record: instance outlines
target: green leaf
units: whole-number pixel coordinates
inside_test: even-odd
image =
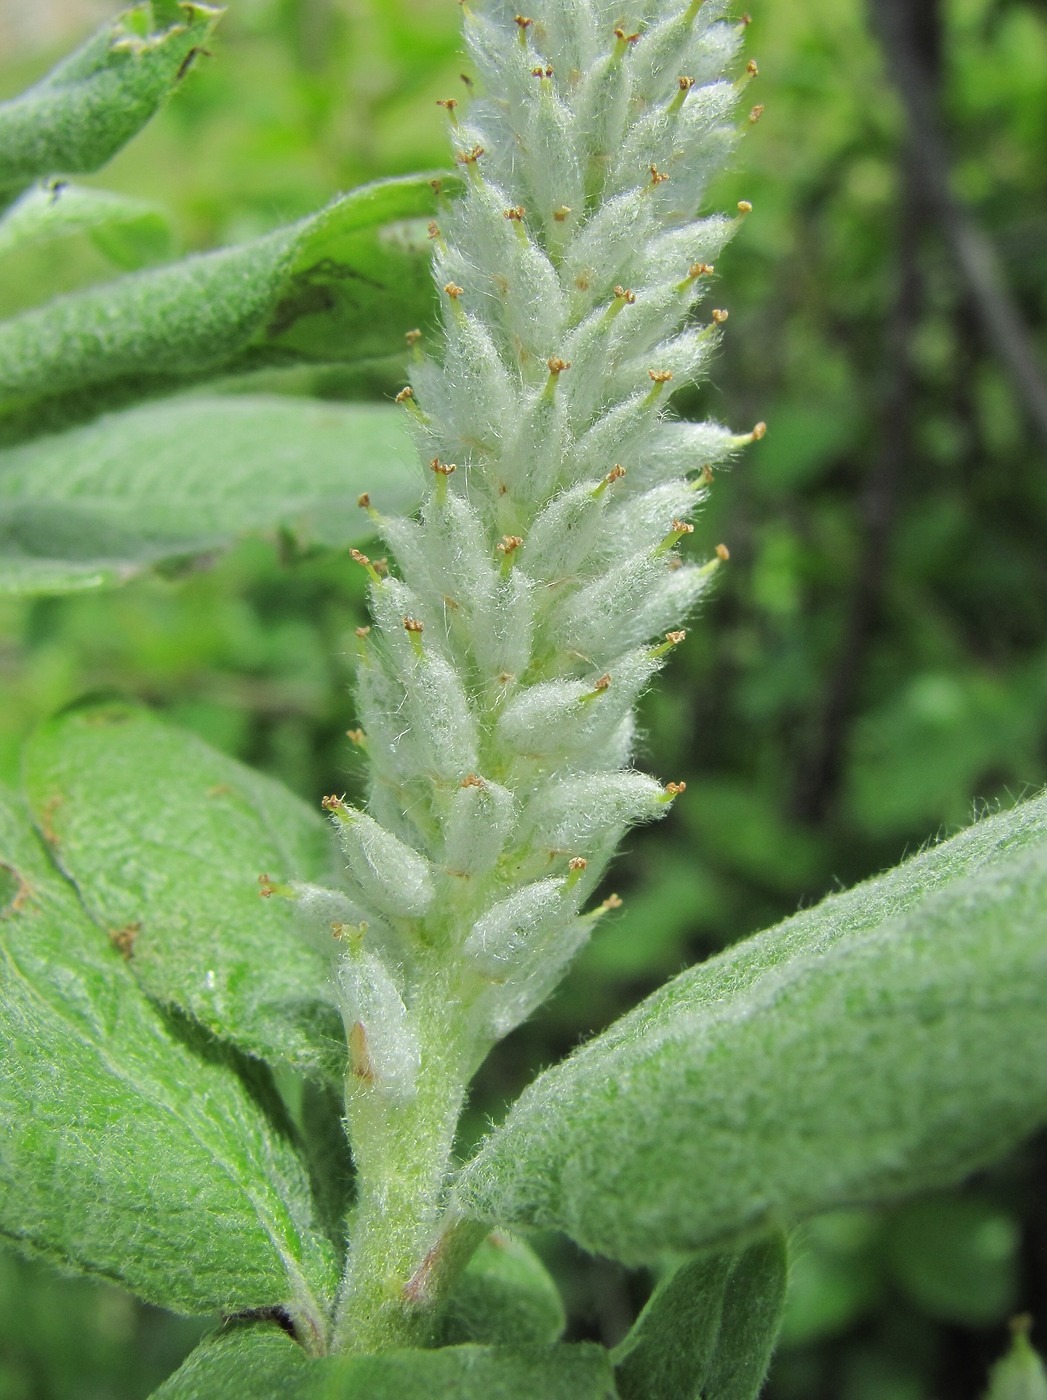
[[[301,1347],[277,1327],[254,1323],[232,1325],[204,1340],[173,1375],[153,1393],[151,1400],[273,1400],[276,1395],[292,1400],[311,1394],[308,1387],[318,1362],[310,1363]]]
[[[122,267],[138,267],[168,255],[171,247],[171,228],[162,211],[145,201],[90,188],[57,182],[28,190],[0,220],[0,257],[26,244],[40,245],[53,239],[87,233],[106,255]]]
[[[699,1400],[715,1349],[727,1278],[735,1258],[729,1254],[702,1254],[681,1264],[659,1283],[625,1339],[613,1353],[617,1388],[623,1400]]]
[[[1013,1323],[1014,1335],[1010,1352],[993,1367],[985,1400],[1047,1400],[1047,1370],[1028,1340],[1029,1318],[1023,1317]]]
[[[780,1328],[784,1310],[787,1278],[787,1253],[784,1235],[779,1232],[758,1242],[745,1251],[731,1269],[726,1286],[716,1346],[706,1378],[704,1394],[711,1400],[755,1400],[762,1389]]]
[[[171,5],[137,4],[118,15],[33,87],[13,100],[0,104],[0,193],[22,188],[43,176],[96,171],[145,125],[182,78],[193,53],[206,43],[222,12],[203,3],[179,3],[177,22]]]
[[[178,1371],[154,1393],[153,1400],[305,1400],[408,1400],[424,1396],[426,1400],[519,1400],[532,1396],[547,1400],[614,1400],[615,1394],[608,1353],[599,1346],[587,1344],[546,1347],[492,1347],[464,1346],[430,1350],[401,1350],[370,1356],[341,1356],[308,1360],[288,1337],[274,1329],[257,1326],[231,1328],[203,1342]]]
[[[45,725],[26,749],[26,790],[42,834],[91,915],[128,952],[130,969],[150,996],[185,1013],[249,1054],[341,1081],[345,1045],[323,953],[303,934],[292,900],[260,898],[259,874],[336,883],[339,864],[327,824],[287,790],[145,711],[122,702],[77,707]]]
[[[624,1400],[752,1400],[760,1391],[779,1327],[784,1303],[786,1268],[785,1239],[779,1235],[756,1243],[740,1255],[705,1253],[683,1263],[660,1282],[628,1335],[613,1355],[618,1392]]]
[[[121,582],[156,564],[214,553],[248,532],[283,530],[304,543],[343,547],[373,534],[371,522],[357,504],[360,493],[370,487],[384,511],[410,510],[418,493],[413,450],[398,409],[374,405],[338,405],[293,397],[176,398],[105,417],[98,422],[0,451],[0,592],[49,593],[96,588]]]
[[[1047,978],[1047,798],[1042,797],[978,825],[879,878],[829,899],[680,976],[562,1064],[542,1073],[465,1169],[458,1190],[458,1211],[482,1221],[558,1227],[587,1248],[633,1263],[652,1258],[659,1249],[709,1246],[776,1218],[797,1218],[847,1203],[883,1201],[953,1181],[997,1156],[1047,1118],[1047,1050],[1041,991]]]
[[[332,1248],[314,1229],[312,1201],[302,1167],[286,1139],[275,1131],[225,1053],[164,1017],[147,1001],[119,953],[84,911],[74,891],[51,865],[14,799],[0,792],[0,988],[0,1118],[0,1234],[27,1252],[45,1256],[58,1266],[115,1280],[152,1302],[181,1311],[204,1312],[282,1305],[309,1331],[322,1325],[324,1305],[337,1281]]]
[[[443,1342],[481,1342],[489,1344],[553,1344],[562,1334],[567,1320],[557,1285],[535,1252],[522,1242],[498,1233],[490,1235],[475,1252],[449,1300]]]
[[[317,214],[251,242],[192,257],[63,297],[0,323],[0,441],[12,442],[136,399],[163,394],[200,379],[266,365],[317,362],[357,363],[405,353],[404,332],[431,319],[435,295],[429,270],[428,241],[412,222],[431,216],[436,203],[430,175],[416,175],[369,184],[340,197]],[[442,179],[447,191],[459,187],[457,176]]]

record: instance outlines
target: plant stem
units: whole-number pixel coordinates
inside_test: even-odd
[[[406,1102],[391,1105],[376,1087],[350,1072],[347,1085],[347,1123],[357,1171],[357,1201],[351,1219],[349,1252],[334,1324],[332,1351],[375,1352],[399,1346],[421,1346],[432,1342],[439,1315],[439,1305],[486,1230],[460,1226],[440,1230],[440,1215],[451,1166],[454,1136],[464,1100],[469,1066],[460,1006],[445,977],[436,977],[426,989],[418,1010],[418,1025],[425,1028],[416,1093]]]

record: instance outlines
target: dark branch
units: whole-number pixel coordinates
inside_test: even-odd
[[[884,49],[889,75],[899,92],[907,122],[910,150],[922,176],[924,200],[934,213],[951,248],[989,343],[1010,377],[1014,389],[1034,427],[1047,446],[1047,381],[1039,360],[1038,349],[1009,289],[996,249],[965,205],[954,195],[949,180],[950,158],[937,113],[932,79],[905,29],[912,24],[908,3],[870,0],[869,12]]]

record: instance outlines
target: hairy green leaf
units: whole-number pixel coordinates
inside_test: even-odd
[[[525,1243],[494,1233],[479,1246],[450,1297],[443,1336],[445,1343],[474,1342],[505,1345],[552,1344],[559,1339],[567,1322],[559,1290],[541,1260]]]
[[[873,881],[827,900],[677,978],[605,1033],[535,1081],[463,1173],[458,1208],[477,1219],[558,1227],[590,1249],[636,1263],[667,1247],[703,1247],[778,1217],[789,1219],[847,1203],[886,1200],[952,1181],[991,1159],[1047,1118],[1047,1033],[1041,1004],[1047,969],[1047,797],[985,821]]]
[[[431,319],[433,298],[426,237],[411,223],[433,213],[435,197],[431,176],[417,175],[369,184],[340,197],[314,215],[251,242],[192,257],[64,297],[0,323],[0,441],[12,442],[139,398],[163,394],[206,377],[275,364],[332,361],[353,364],[404,353],[404,332]],[[445,177],[446,188],[454,187],[457,177]]]
[[[709,1365],[703,1395],[712,1400],[756,1400],[762,1389],[781,1325],[785,1302],[787,1275],[787,1255],[784,1234],[777,1232],[749,1247],[732,1266],[725,1289],[716,1346]]]
[[[757,1242],[741,1254],[702,1254],[681,1264],[660,1282],[631,1330],[614,1354],[615,1376],[621,1400],[754,1400],[762,1385],[780,1323],[785,1294],[786,1258],[784,1239],[780,1234]]]
[[[21,1248],[67,1268],[113,1279],[151,1301],[180,1311],[201,1312],[284,1305],[307,1331],[322,1325],[323,1307],[336,1282],[332,1248],[314,1229],[312,1201],[303,1169],[288,1141],[274,1129],[224,1051],[164,1017],[147,1001],[104,929],[91,922],[69,884],[54,870],[14,799],[0,793],[0,869],[7,875],[0,893],[0,1033],[5,1049],[0,1064],[0,1234]]]
[[[0,105],[0,194],[22,188],[43,176],[96,171],[145,125],[181,80],[194,55],[207,41],[222,13],[218,8],[191,0],[178,4],[175,20],[172,6],[142,3],[121,12],[27,92]]]
[[[374,528],[356,502],[366,486],[383,509],[411,508],[417,488],[412,448],[398,409],[375,405],[344,405],[277,396],[181,397],[106,416],[94,423],[0,451],[0,592],[48,593],[95,588],[124,581],[159,563],[213,553],[248,532],[283,530],[303,543],[341,547],[362,541]]]
[[[260,898],[259,874],[336,883],[338,864],[326,823],[283,787],[210,748],[200,740],[131,705],[115,702],[74,709],[45,725],[27,748],[26,785],[36,820],[59,865],[74,884],[89,914],[120,942],[141,985],[156,1000],[179,1009],[247,1053],[341,1081],[344,1053],[341,1022],[333,1006],[326,959],[302,932],[292,901]]]
[[[122,267],[134,268],[170,255],[172,230],[162,211],[145,201],[90,188],[55,182],[28,190],[0,220],[0,257],[26,244],[40,245],[54,239],[83,233],[89,235],[101,251]]]
[[[430,1400],[521,1400],[531,1396],[547,1400],[613,1400],[615,1394],[608,1353],[599,1346],[588,1344],[547,1347],[495,1347],[461,1346],[432,1350],[399,1350],[371,1356],[341,1356],[308,1360],[299,1347],[277,1329],[255,1326],[230,1329],[203,1342],[174,1375],[155,1392],[152,1400],[272,1400],[276,1395],[291,1400],[411,1400],[415,1395]]]
[[[702,1254],[681,1264],[659,1283],[625,1339],[613,1353],[617,1387],[622,1400],[700,1400],[717,1340],[725,1286],[735,1256],[728,1254]]]

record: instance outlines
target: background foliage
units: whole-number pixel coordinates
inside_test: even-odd
[[[478,1086],[466,1131],[474,1133],[543,1066],[684,965],[882,867],[986,805],[1007,804],[1047,778],[1047,444],[1020,401],[914,165],[904,115],[860,0],[781,0],[755,8],[749,46],[761,69],[751,97],[767,107],[716,201],[752,200],[756,210],[718,266],[730,330],[711,384],[685,409],[771,430],[713,495],[700,547],[727,540],[732,566],[645,711],[647,764],[690,788],[669,824],[635,835],[615,878],[626,909],[603,929],[549,1009],[497,1049]],[[145,700],[219,747],[277,776],[308,800],[355,783],[350,745],[353,628],[363,621],[362,572],[328,551],[305,556],[253,539],[208,571],[139,580],[114,593],[0,603],[0,778],[17,777],[24,738],[55,709],[88,691],[110,688]],[[154,202],[169,214],[174,249],[202,249],[262,235],[367,178],[442,166],[445,122],[433,101],[458,90],[457,7],[449,0],[233,0],[211,48],[161,116],[92,183]],[[1047,1319],[1047,1224],[1041,1192],[1047,1145],[1038,1142],[961,1190],[884,1212],[842,1212],[808,1224],[799,1241],[785,1335],[767,1392],[771,1399],[918,1400],[976,1396],[1016,1309]],[[941,0],[911,38],[938,79],[940,107],[954,161],[954,186],[994,245],[1016,304],[1043,347],[1047,305],[1047,193],[1042,178],[1042,134],[1047,124],[1047,20],[1036,0]],[[0,1399],[146,1395],[200,1333],[105,1288],[65,1280],[3,1255],[0,1269]],[[46,248],[23,247],[0,262],[0,316],[114,275],[120,256],[81,232]],[[651,1283],[549,1243],[567,1277],[573,1337],[618,1341]],[[88,17],[53,6],[46,48],[11,2],[0,6],[0,97],[19,91],[87,29]],[[396,392],[396,369],[268,372],[264,387],[338,398]]]

